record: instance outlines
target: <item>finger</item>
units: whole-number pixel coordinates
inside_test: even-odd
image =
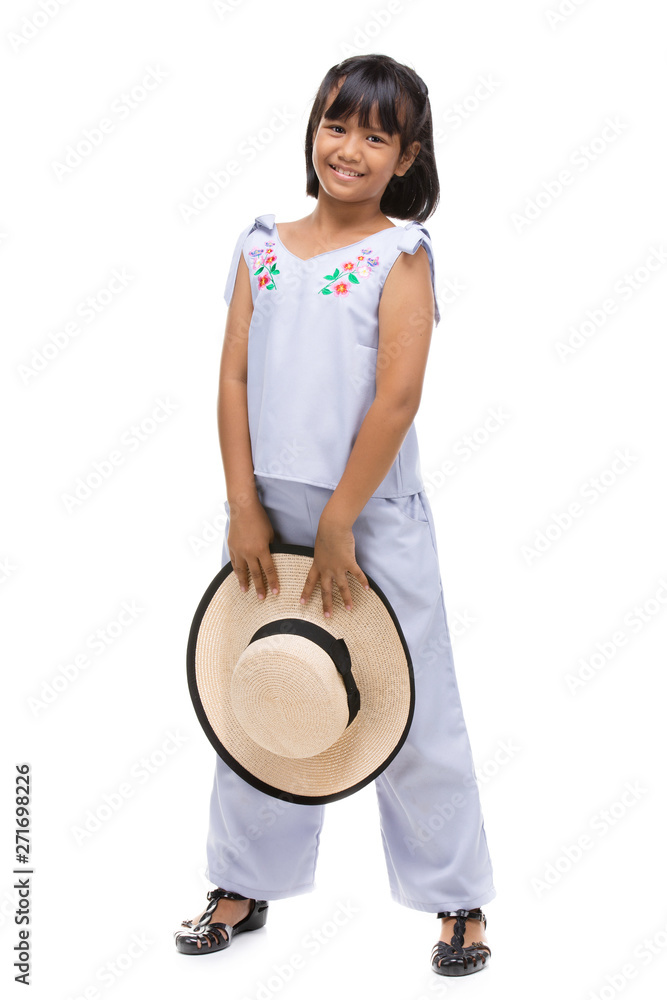
[[[306,604],[312,594],[319,575],[317,568],[314,562],[313,562],[308,573],[300,599],[300,604]]]
[[[261,560],[263,568],[267,578],[268,588],[271,593],[275,594],[279,594],[279,582],[276,568],[271,555],[270,550],[267,549]]]
[[[352,610],[352,599],[348,583],[347,574],[346,574],[341,578],[336,578],[337,583],[341,598],[347,610]]]
[[[324,617],[331,617],[333,604],[332,589],[332,577],[327,577],[326,581],[322,576],[321,585]]]
[[[358,565],[355,563],[354,567],[348,571],[363,585],[364,589],[369,590],[370,586],[367,578],[365,574]]]
[[[238,581],[240,589],[244,593],[247,589],[247,564],[238,562],[230,556],[230,561],[232,564],[232,570]]]
[[[256,558],[248,562],[253,582],[254,583],[258,599],[265,599],[265,594],[264,587],[260,564]]]

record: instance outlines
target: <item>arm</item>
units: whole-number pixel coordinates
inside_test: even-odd
[[[260,502],[255,481],[247,408],[247,366],[248,338],[253,309],[249,272],[241,256],[228,312],[221,359],[218,401],[218,429],[230,511],[230,525],[227,540],[231,563],[241,590],[246,590],[249,571],[258,596],[266,597],[261,570],[266,574],[268,587],[278,593],[279,587],[277,572],[268,547],[275,534],[269,518]]]
[[[241,256],[237,273],[233,294],[228,311],[221,359],[217,410],[219,438],[230,511],[233,505],[243,507],[258,499],[254,477],[247,409],[247,364],[248,334],[253,310],[252,297],[248,271]]]
[[[376,376],[376,395],[363,420],[342,476],[320,516],[314,550],[314,560],[301,593],[301,603],[307,603],[316,585],[320,581],[324,617],[330,617],[333,606],[333,584],[335,580],[345,607],[351,611],[352,601],[347,573],[351,573],[368,590],[368,580],[356,561],[352,525],[392,465],[419,406],[435,313],[428,254],[422,245],[414,254],[401,253],[387,275],[380,300],[378,358]]]
[[[414,255],[401,253],[389,272],[380,298],[378,360],[376,375],[376,397],[366,413],[342,476],[322,515],[325,521],[350,527],[390,469],[419,408],[434,319],[434,305],[429,263],[426,250],[421,245]]]

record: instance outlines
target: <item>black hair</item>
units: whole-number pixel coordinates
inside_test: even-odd
[[[404,176],[392,176],[380,200],[380,210],[387,215],[399,219],[425,222],[434,212],[439,200],[439,183],[434,151],[432,118],[427,86],[414,70],[381,53],[349,57],[328,70],[316,94],[308,121],[305,145],[307,179],[306,194],[318,198],[319,181],[313,165],[312,153],[314,135],[323,116],[344,120],[358,112],[361,127],[370,127],[370,112],[376,104],[382,129],[391,135],[400,134],[400,155],[415,141],[420,141],[420,151]],[[344,81],[334,101],[327,107],[328,95],[344,76]]]

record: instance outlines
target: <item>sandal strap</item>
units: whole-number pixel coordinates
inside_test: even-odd
[[[207,892],[207,898],[210,900],[214,899],[227,898],[239,900],[244,900],[248,898],[238,893],[220,888],[216,888]]]
[[[205,928],[210,924],[212,916],[217,906],[218,899],[227,898],[244,900],[247,898],[237,893],[220,888],[216,888],[207,892],[208,905],[197,923],[191,925],[191,929],[196,932]],[[219,925],[226,928],[226,924]]]
[[[440,918],[447,917],[456,917],[456,921],[453,929],[453,934],[450,945],[454,952],[460,956],[464,956],[468,951],[464,946],[464,942],[467,918],[469,917],[483,921],[484,928],[486,928],[486,918],[481,909],[477,908],[471,910],[462,908],[457,910],[447,911],[441,911],[436,915]]]
[[[487,919],[481,908],[469,909],[471,910],[464,909],[444,911],[437,912],[437,918],[460,917],[467,918],[468,916],[472,919],[480,919],[486,928]]]

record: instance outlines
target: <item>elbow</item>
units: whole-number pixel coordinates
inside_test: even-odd
[[[388,418],[400,425],[404,425],[407,429],[412,424],[418,412],[421,400],[421,392],[417,396],[414,392],[398,395],[393,395],[389,398],[381,395],[376,395],[376,400]]]

